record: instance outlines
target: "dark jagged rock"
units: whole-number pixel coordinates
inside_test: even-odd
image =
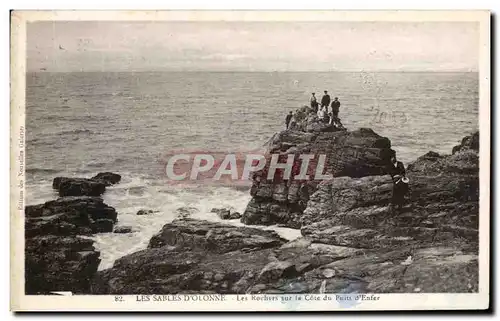
[[[143,215],[149,215],[154,213],[157,211],[142,209],[140,210],[135,214],[140,216]]]
[[[382,247],[398,238],[405,237],[407,242],[430,242],[437,237],[443,239],[465,238],[477,244],[479,185],[478,153],[473,149],[463,149],[452,155],[441,155],[431,152],[424,155],[408,166],[407,176],[410,180],[410,194],[408,198],[408,204],[399,215],[394,216],[389,207],[392,194],[392,183],[389,176],[376,176],[361,178],[342,177],[320,184],[316,193],[312,195],[309,204],[302,217],[303,233],[320,242],[366,248]]]
[[[128,226],[117,226],[113,231],[113,233],[117,233],[122,234],[131,233],[132,231],[132,227]]]
[[[234,211],[235,212],[231,212],[229,218],[229,219],[233,220],[235,219],[239,219],[243,216],[238,212]]]
[[[116,261],[112,268],[98,272],[92,283],[91,294],[131,294],[224,293],[347,293],[356,290],[360,292],[461,292],[477,292],[477,255],[473,254],[468,248],[436,243],[432,246],[416,245],[409,246],[405,244],[395,248],[363,249],[314,243],[306,239],[301,239],[273,248],[257,249],[250,252],[239,250],[222,253],[215,253],[196,246],[188,250],[182,243],[177,246],[166,245],[158,248],[149,248],[126,256]]]
[[[296,266],[292,263],[288,261],[272,261],[265,266],[258,275],[257,280],[260,283],[269,283],[273,282],[282,278],[291,278],[296,276],[300,273],[297,272]]]
[[[464,137],[459,145],[453,147],[452,154],[465,150],[472,150],[478,152],[479,152],[479,132],[477,131],[471,135]]]
[[[80,178],[56,177],[53,181],[53,188],[58,190],[60,196],[98,196],[102,195],[105,191],[106,184],[102,182],[95,181],[90,179]]]
[[[188,251],[169,246],[158,248],[151,248],[134,253],[121,258],[115,262],[112,268],[97,273],[92,283],[91,294],[142,294],[211,293],[235,293],[232,289],[239,280],[248,272],[263,267],[259,261],[264,260],[269,250],[260,251],[252,257],[248,253],[240,252],[234,252],[226,254],[208,254],[203,251]]]
[[[64,197],[38,205],[30,206],[26,206],[25,210],[26,222],[26,236],[47,235],[45,234],[62,235],[91,234],[86,232],[95,233],[99,231],[111,232],[113,223],[116,222],[117,216],[115,209],[105,204],[102,199],[98,197],[80,196],[73,196],[69,197]],[[112,223],[107,229],[103,230],[100,221],[108,220]]]
[[[151,239],[148,249],[126,256],[116,261],[112,268],[98,273],[93,283],[92,293],[174,293],[207,292],[229,293],[234,292],[233,287],[239,287],[235,284],[251,270],[256,278],[259,271],[267,265],[271,249],[280,246],[286,242],[274,232],[252,228],[238,227],[212,222],[189,219],[177,220],[165,225],[160,233]]]
[[[314,154],[316,162],[320,155],[326,155],[325,169],[323,173],[330,174],[334,177],[347,176],[356,178],[374,175],[382,175],[386,173],[387,164],[392,152],[391,144],[388,138],[380,136],[370,129],[362,128],[356,131],[318,132],[306,132],[289,130],[281,132],[273,137],[268,148],[268,154],[281,154],[285,163],[287,155],[294,154],[296,174],[300,168],[299,154]],[[262,225],[281,224],[295,228],[300,227],[302,214],[310,197],[316,190],[321,180],[313,180],[315,173],[315,166],[314,161],[309,166],[310,180],[283,180],[276,177],[267,180],[268,167],[254,174],[251,192],[252,198],[243,214],[241,221],[246,224],[258,224]]]
[[[287,279],[299,277],[306,272],[344,257],[353,251],[331,246],[332,250],[325,246],[292,246],[279,248],[285,242],[273,232],[245,227],[236,227],[224,224],[193,220],[179,220],[165,226],[162,231],[164,238],[166,231],[171,230],[174,235],[158,247],[149,248],[123,257],[116,261],[112,268],[98,272],[92,283],[91,292],[95,294],[125,294],[220,293],[270,293],[277,290],[271,289],[275,283],[286,283]],[[290,292],[287,288],[283,287],[281,293]],[[155,236],[150,243],[156,243]]]
[[[452,246],[436,245],[432,247],[407,247],[403,246],[396,249],[392,249],[372,251],[365,251],[363,255],[352,256],[326,264],[321,267],[305,273],[301,279],[288,282],[292,284],[303,284],[305,293],[316,293],[322,288],[325,293],[414,293],[469,293],[478,291],[478,276],[477,255],[465,253],[459,248]]]
[[[52,185],[53,189],[58,190],[60,196],[101,196],[105,191],[106,186],[110,186],[116,184],[121,180],[121,176],[117,174],[109,172],[102,172],[89,179],[85,178],[55,177]]]
[[[102,232],[111,232],[117,217],[115,209],[106,205],[100,197],[78,196],[70,196],[47,202],[43,204],[25,207],[25,238],[26,242],[25,253],[25,273],[25,288],[27,294],[45,294],[51,291],[70,291],[74,293],[90,293],[90,281],[97,270],[100,260],[100,254],[93,246],[93,241],[76,236]]]
[[[181,207],[176,209],[176,217],[179,219],[188,218],[193,214],[199,211],[197,208],[193,207]]]
[[[90,179],[92,180],[103,183],[107,186],[110,186],[119,183],[121,180],[121,175],[115,173],[109,172],[101,172]]]
[[[273,231],[265,231],[260,229],[244,228],[212,222],[190,219],[176,220],[164,226],[159,234],[152,237],[148,246],[150,248],[156,248],[168,245],[193,249],[201,249],[205,251],[219,253],[224,253],[237,250],[252,250],[276,247],[286,242]]]
[[[336,291],[346,286],[343,280],[355,277],[359,281],[356,286],[360,292],[474,292],[478,290],[478,220],[479,180],[478,154],[472,143],[472,148],[462,148],[451,155],[442,155],[432,152],[427,153],[408,166],[407,175],[410,180],[410,193],[406,205],[400,213],[394,213],[390,208],[392,184],[389,176],[372,176],[360,178],[341,177],[322,183],[311,197],[302,217],[302,234],[309,242],[354,248],[364,251],[365,258],[349,257],[324,266],[305,275],[310,291],[316,291],[325,279],[324,271],[333,276],[324,283],[325,291]]]
[[[70,291],[74,293],[89,293],[90,289],[90,282],[97,270],[100,261],[99,257],[100,253],[93,248],[93,241],[73,236],[41,235],[43,236],[30,237],[26,238],[25,249],[25,286],[26,294],[46,294],[52,291]]]
[[[211,211],[212,213],[216,213],[220,218],[224,220],[229,219],[230,219],[231,214],[229,209],[221,208],[212,208]]]
[[[239,219],[243,216],[240,213],[235,211],[231,209],[221,208],[212,208],[211,211],[212,213],[216,213],[221,219],[226,220],[230,220]]]
[[[381,220],[380,219],[385,214],[380,212],[377,207],[370,211],[374,205],[387,206],[392,196],[392,180],[389,175],[382,176],[371,176],[355,179],[348,177],[338,177],[333,180],[324,182],[318,185],[318,189],[315,193],[311,195],[309,204],[300,219],[302,225],[307,225],[327,219],[334,218],[332,214],[345,213],[352,210],[354,213],[348,216],[352,220],[360,214],[369,227],[371,223]],[[344,224],[347,217],[343,214],[335,215],[337,225]],[[361,213],[356,215],[355,209],[361,209]]]

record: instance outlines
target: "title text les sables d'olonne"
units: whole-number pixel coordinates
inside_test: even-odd
[[[283,295],[267,295],[236,295],[236,301],[240,302],[257,301],[285,302],[296,301],[335,301],[339,302],[344,301],[376,301],[380,300],[380,295],[368,294],[305,294]],[[192,302],[229,301],[228,296],[221,294],[208,294],[204,295],[195,294],[191,295],[135,295],[135,302]],[[115,301],[120,302],[124,302],[125,300],[123,296],[115,296]]]

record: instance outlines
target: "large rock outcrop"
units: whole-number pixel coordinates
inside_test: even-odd
[[[105,204],[101,198],[97,197],[82,196],[78,197],[64,197],[38,205],[26,206],[25,211],[25,232],[27,237],[50,234],[59,235],[87,235],[102,232],[111,232],[113,225],[117,219],[117,213],[115,209]]]
[[[112,268],[97,273],[91,285],[91,293],[98,294],[249,293],[359,293],[478,292],[478,159],[477,150],[464,148],[452,155],[440,155],[430,152],[408,166],[408,175],[412,192],[401,213],[392,212],[389,206],[392,190],[392,181],[374,161],[369,167],[375,172],[370,175],[343,175],[317,184],[297,222],[301,227],[302,237],[287,243],[273,232],[247,227],[237,227],[225,224],[189,219],[178,220],[168,224],[151,240],[148,249],[128,255],[116,261]],[[267,202],[275,202],[272,195],[266,198]],[[347,166],[338,166],[340,174]],[[305,134],[287,133],[296,136]]]
[[[407,204],[401,213],[394,215],[390,207],[392,192],[392,182],[389,176],[372,176],[361,178],[340,177],[319,185],[317,192],[312,195],[309,203],[301,218],[303,234],[323,243],[364,248],[382,247],[396,244],[398,240],[402,243],[441,241],[463,238],[477,245],[478,229],[479,199],[478,154],[473,150],[464,150],[453,155],[443,156],[430,152],[408,166],[407,176],[410,180],[410,193]]]
[[[151,240],[149,248],[123,257],[116,261],[112,268],[97,273],[92,283],[92,294],[131,294],[220,293],[232,294],[237,293],[305,293],[309,291],[318,292],[320,283],[316,289],[305,279],[306,273],[337,260],[364,254],[357,249],[299,241],[286,243],[275,232],[246,227],[236,227],[224,224],[205,221],[188,219],[175,221],[164,226],[161,232]],[[159,238],[165,241],[158,242]]]
[[[60,196],[100,196],[105,192],[106,186],[110,186],[116,184],[121,180],[121,176],[117,174],[109,172],[102,172],[104,173],[99,173],[95,176],[89,179],[85,178],[59,177],[54,178],[52,188],[58,190]]]
[[[100,182],[89,179],[83,178],[56,177],[53,181],[53,188],[57,190],[60,196],[98,196],[102,195],[105,191],[106,184],[104,182]]]
[[[325,155],[325,160],[323,173],[332,175],[334,177],[347,176],[356,178],[374,175],[381,175],[385,174],[388,161],[392,152],[390,140],[377,134],[373,130],[364,128],[354,131],[339,130],[331,132],[307,130],[311,122],[315,122],[321,125],[314,114],[310,114],[300,123],[298,128],[303,130],[285,130],[275,135],[270,142],[267,152],[269,155],[280,154],[280,163],[285,163],[288,155],[294,155],[294,170],[292,174],[292,179],[279,179],[280,172],[268,180],[269,161],[266,162],[266,167],[253,175],[253,184],[251,190],[252,198],[243,214],[241,221],[246,224],[268,225],[275,224],[281,224],[296,228],[301,227],[301,216],[311,195],[316,191],[318,184],[323,181],[317,178],[316,172],[320,155]],[[301,162],[299,157],[304,154],[311,154],[316,157],[310,162],[308,169],[309,179],[304,180],[294,179],[295,175],[300,172]]]
[[[191,219],[186,219],[182,220],[176,220],[171,223],[165,225],[159,233],[151,238],[148,248],[158,248],[166,245],[175,246],[179,248],[196,249],[217,253],[224,253],[239,250],[248,251],[275,247],[282,244],[286,241],[279,237],[275,232],[252,228],[244,228],[228,225],[223,225],[218,223]]]
[[[372,176],[360,178],[342,177],[320,184],[317,191],[312,195],[302,218],[302,235],[311,242],[359,249],[369,254],[364,258],[347,258],[328,265],[321,269],[333,269],[335,282],[349,275],[357,276],[364,292],[473,292],[478,291],[478,270],[479,160],[478,149],[473,145],[463,144],[453,155],[442,155],[432,152],[427,153],[408,166],[407,175],[410,180],[410,193],[406,205],[400,213],[392,212],[390,206],[392,183],[388,176]],[[468,137],[479,137],[477,133]]]
[[[121,175],[115,173],[109,172],[103,172],[99,173],[90,179],[92,180],[105,183],[107,187],[118,183],[121,181]]]
[[[93,283],[92,289],[93,293],[101,294],[120,293],[194,293],[214,292],[221,293],[235,293],[239,280],[252,271],[256,273],[268,263],[268,256],[272,253],[272,249],[280,246],[286,242],[274,232],[192,219],[181,219],[165,225],[161,231],[152,238],[147,249],[126,256],[116,261],[112,268],[99,272]]]
[[[453,146],[452,154],[454,154],[457,152],[465,150],[472,150],[478,152],[479,152],[479,132],[476,132],[472,134],[463,138],[460,144],[454,147]]]
[[[35,237],[26,237],[25,250],[25,288],[26,294],[46,294],[56,291],[70,291],[76,294],[81,293],[88,293],[90,288],[90,282],[97,270],[100,262],[100,252],[95,250],[92,240],[86,239],[76,236],[67,236],[53,235],[49,234]]]
[[[111,232],[117,219],[117,213],[115,209],[105,204],[100,197],[82,196],[66,196],[42,204],[25,207],[25,288],[26,294],[46,294],[56,291],[69,291],[75,293],[90,293],[90,282],[97,270],[100,262],[100,252],[95,250],[92,240],[84,237],[103,232]],[[54,181],[63,184],[61,180],[56,179]]]

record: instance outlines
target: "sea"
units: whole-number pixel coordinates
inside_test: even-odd
[[[226,153],[253,151],[263,147],[275,133],[283,129],[286,114],[308,104],[312,91],[320,99],[324,90],[341,102],[339,117],[349,130],[367,127],[390,139],[399,159],[406,164],[429,151],[449,154],[462,137],[478,130],[479,78],[475,72],[262,72],[27,72],[26,80],[26,205],[38,204],[58,197],[50,185],[55,176],[91,177],[99,172],[111,171],[122,175],[122,181],[106,190],[104,201],[118,211],[118,226],[132,226],[133,234],[101,233],[92,237],[101,255],[100,270],[110,267],[117,258],[146,248],[150,238],[167,223],[182,215],[219,222],[217,215],[209,211],[213,208],[231,208],[242,213],[250,199],[248,184],[231,186],[205,183],[172,184],[165,178],[165,160],[168,155],[184,150]],[[301,231],[279,227],[259,227],[275,230],[285,238],[295,239]],[[136,216],[139,209],[150,209],[158,212],[150,215]],[[229,224],[242,225],[236,219]]]

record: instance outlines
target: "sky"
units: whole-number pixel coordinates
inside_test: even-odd
[[[42,70],[60,72],[83,71],[477,71],[479,63],[479,24],[474,22],[269,22],[127,22],[65,21],[51,22],[46,21],[27,24],[27,71]]]

